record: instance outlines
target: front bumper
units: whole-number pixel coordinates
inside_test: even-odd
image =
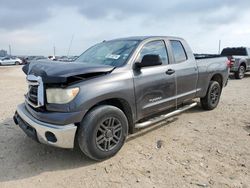
[[[56,147],[65,148],[73,148],[74,146],[75,134],[76,134],[77,126],[74,124],[63,125],[59,125],[42,122],[34,118],[27,110],[25,106],[25,104],[19,104],[17,108],[14,118],[15,123],[19,125],[28,136],[41,143],[54,146]]]
[[[69,124],[81,122],[83,116],[83,112],[82,111],[76,112],[42,112],[36,111],[33,109],[25,102],[25,106],[28,113],[32,115],[33,117],[39,121],[45,122],[51,124],[60,125],[64,126]]]

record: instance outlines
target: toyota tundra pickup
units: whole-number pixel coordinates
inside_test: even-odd
[[[92,159],[100,161],[112,157],[121,149],[128,135],[133,133],[137,130],[157,123],[167,118],[178,114],[197,105],[193,99],[200,98],[201,106],[206,110],[212,110],[217,107],[223,87],[226,86],[229,70],[227,57],[197,57],[197,61],[186,41],[176,37],[151,37],[133,37],[104,41],[88,49],[73,62],[42,62],[31,63],[23,67],[23,71],[27,75],[28,91],[25,97],[25,103],[18,105],[13,119],[28,136],[41,143],[63,148],[70,148],[79,147],[82,152]]]
[[[236,79],[240,79],[244,78],[245,72],[246,72],[250,71],[250,48],[242,47],[236,47],[231,48],[224,48],[221,53],[221,56],[227,56],[230,61],[230,72],[233,72]]]

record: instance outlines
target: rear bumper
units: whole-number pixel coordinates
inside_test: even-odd
[[[19,104],[17,108],[14,118],[15,123],[19,125],[26,134],[33,139],[41,143],[54,146],[56,147],[65,148],[73,148],[74,146],[75,135],[76,133],[77,127],[75,124],[61,125],[52,124],[43,122],[36,119],[28,112],[25,106],[25,104]]]
[[[237,72],[238,71],[238,67],[231,67],[230,70],[230,72]]]

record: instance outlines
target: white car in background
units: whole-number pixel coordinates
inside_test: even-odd
[[[18,58],[14,57],[4,57],[0,58],[0,65],[18,65],[22,64],[22,60]]]

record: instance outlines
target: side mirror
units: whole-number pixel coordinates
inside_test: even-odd
[[[137,68],[147,67],[161,65],[162,63],[161,59],[159,55],[152,55],[151,54],[143,56],[142,61],[140,62],[136,62],[135,65]]]

